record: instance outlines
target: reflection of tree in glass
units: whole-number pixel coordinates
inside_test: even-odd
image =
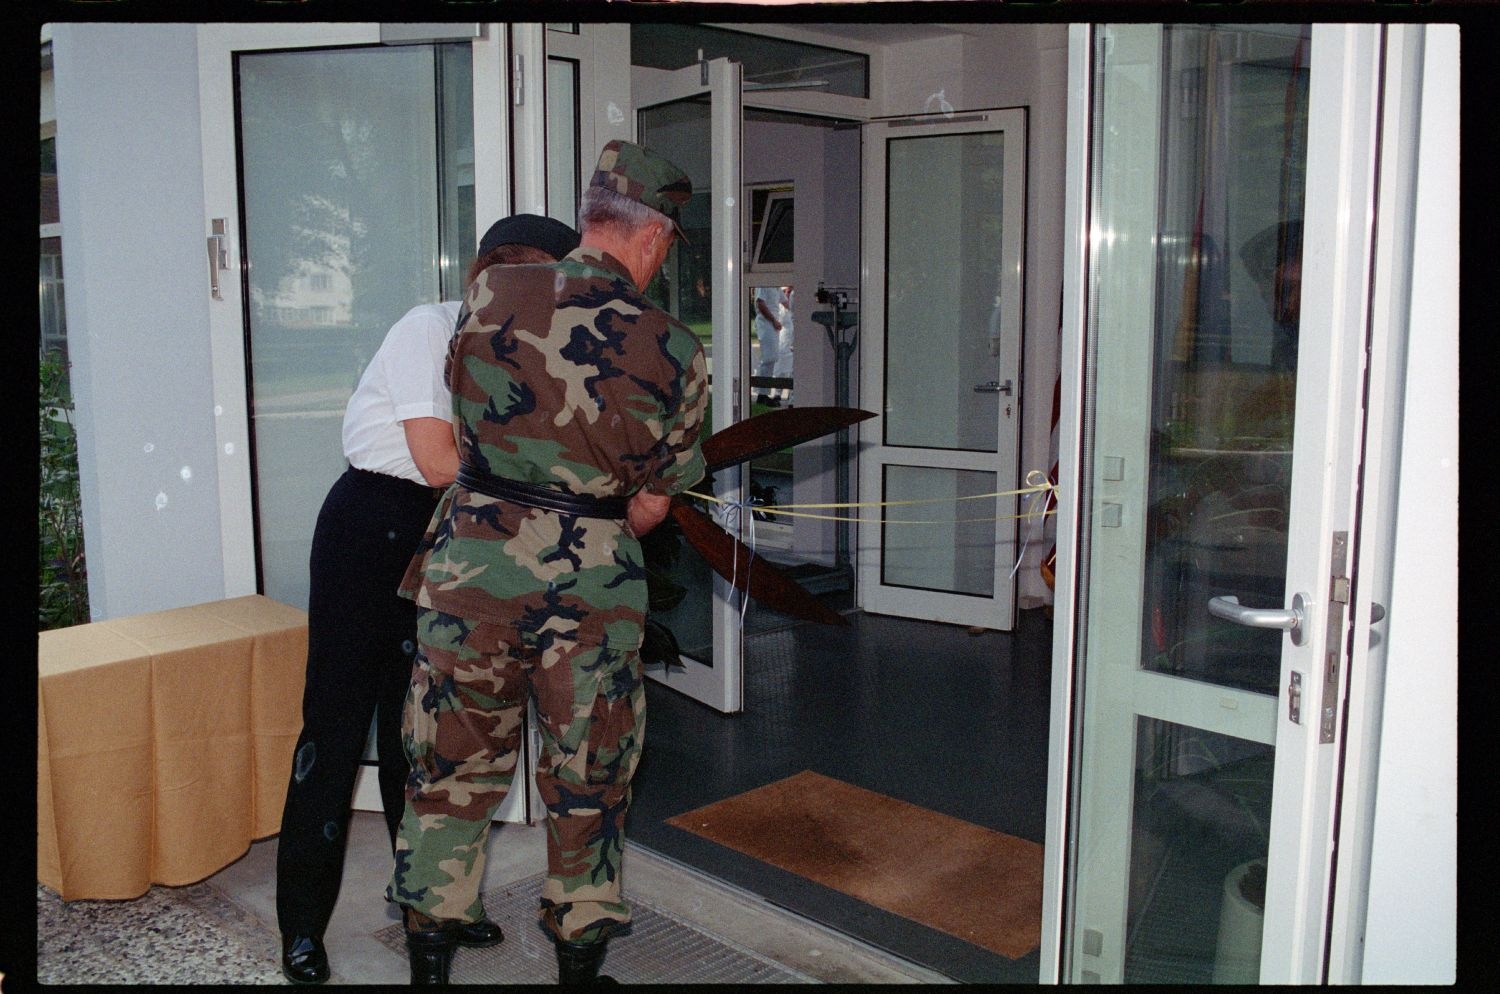
[[[435,142],[419,140],[433,129],[432,53],[427,50],[380,49],[244,56],[241,60],[240,87],[253,348],[257,366],[300,375],[320,373],[350,389],[392,321],[413,304],[436,299],[429,248],[436,245],[436,198],[431,181]]]

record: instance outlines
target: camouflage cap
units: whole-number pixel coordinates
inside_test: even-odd
[[[668,159],[640,145],[620,140],[613,140],[605,144],[589,185],[604,187],[660,212],[671,220],[678,236],[685,243],[689,242],[680,221],[681,208],[691,197],[692,187],[688,176]]]

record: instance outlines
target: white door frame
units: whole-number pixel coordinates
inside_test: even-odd
[[[863,324],[860,396],[880,416],[859,426],[858,474],[861,502],[884,501],[883,474],[887,464],[993,472],[997,491],[1014,491],[1020,476],[1019,421],[1026,209],[1027,123],[1024,108],[975,110],[957,115],[934,114],[867,123],[864,135],[863,158],[861,293]],[[885,380],[887,144],[892,139],[1002,130],[1006,137],[1005,173],[1002,205],[1004,260],[1000,293],[1001,315],[995,371],[975,371],[973,380],[1010,381],[1009,395],[996,394],[997,444],[995,453],[889,446],[884,444]],[[1015,620],[1015,565],[1018,548],[1018,498],[1011,493],[989,501],[962,501],[943,507],[934,517],[972,518],[994,516],[995,557],[990,598],[888,585],[883,582],[883,521],[902,519],[901,507],[863,513],[857,530],[858,602],[865,611],[1010,631]],[[1015,411],[1014,416],[1001,416],[1003,407]]]
[[[1374,286],[1364,496],[1359,527],[1361,546],[1378,551],[1354,593],[1348,732],[1329,951],[1330,983],[1453,983],[1456,970],[1457,871],[1457,694],[1458,258],[1459,30],[1456,25],[1388,25],[1386,80]],[[1375,605],[1386,611],[1385,621],[1372,621]]]
[[[709,369],[715,385],[711,400],[713,424],[722,428],[735,423],[747,409],[748,368],[742,340],[740,275],[744,265],[738,197],[741,190],[742,69],[739,63],[720,58],[635,82],[631,96],[633,122],[644,108],[706,93],[711,100],[711,187],[718,195],[711,205],[713,238],[711,307],[714,341]],[[682,669],[666,667],[647,676],[721,712],[734,713],[743,709],[743,634],[741,622],[742,594],[717,575],[713,575],[713,665],[706,665],[684,655]],[[743,503],[746,475],[738,465],[714,473],[714,496],[726,502]],[[737,515],[727,528],[742,541],[748,541],[749,515]]]

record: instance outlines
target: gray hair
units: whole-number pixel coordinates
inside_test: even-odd
[[[653,224],[665,225],[669,233],[674,230],[671,219],[664,214],[633,199],[606,187],[591,185],[585,189],[580,199],[578,214],[578,227],[581,232],[596,227],[613,228],[626,237],[632,236],[648,225]]]

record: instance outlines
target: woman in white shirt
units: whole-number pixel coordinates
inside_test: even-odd
[[[401,741],[402,711],[416,645],[416,606],[395,592],[442,493],[455,478],[458,462],[444,363],[462,303],[449,301],[416,306],[392,326],[347,404],[342,434],[348,469],[331,487],[318,516],[311,547],[307,670],[303,701],[303,727],[296,747],[278,844],[277,903],[284,975],[297,984],[327,981],[330,970],[322,938],[339,892],[353,788],[373,718],[382,804],[392,847],[404,807],[404,788],[409,769]],[[484,234],[467,282],[491,265],[556,261],[578,245],[578,233],[554,219],[522,214],[499,220]],[[465,946],[492,946],[503,939],[499,926],[484,919],[466,926],[458,941]]]

